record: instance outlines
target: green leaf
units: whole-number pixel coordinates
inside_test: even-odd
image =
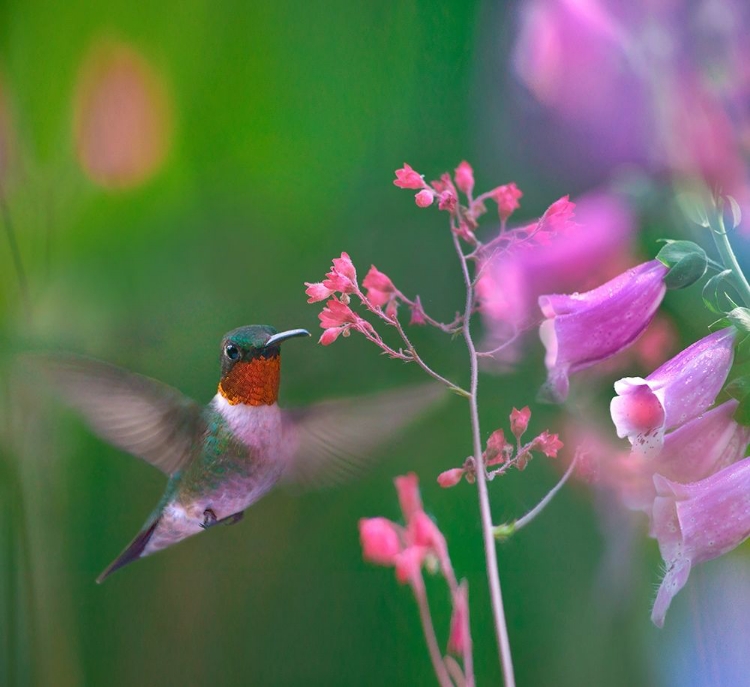
[[[737,307],[729,312],[727,316],[732,325],[741,331],[750,333],[750,309],[743,307]]]
[[[705,285],[702,292],[702,296],[705,307],[710,311],[716,314],[723,315],[732,309],[738,307],[732,298],[727,294],[727,287],[730,286],[729,278],[733,271],[727,269],[715,275],[708,280]]]
[[[727,384],[724,390],[733,398],[739,401],[741,401],[750,395],[750,375],[744,375],[746,376],[737,377]]]
[[[664,246],[655,257],[668,267],[673,267],[687,256],[692,255],[696,255],[701,256],[703,260],[707,262],[708,258],[706,253],[702,247],[692,241],[680,240],[663,239]]]
[[[664,282],[668,289],[675,290],[685,288],[693,284],[703,277],[707,268],[707,257],[705,253],[690,252],[685,254],[676,262],[671,267],[665,278]]]
[[[740,402],[734,414],[735,421],[746,426],[750,426],[750,396],[745,396]]]

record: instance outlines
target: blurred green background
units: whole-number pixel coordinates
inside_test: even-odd
[[[0,685],[430,685],[434,683],[410,590],[395,583],[392,571],[363,563],[356,527],[360,516],[399,517],[392,476],[412,470],[420,475],[426,507],[446,535],[457,574],[469,579],[478,684],[499,684],[475,492],[468,484],[445,492],[434,483],[438,472],[461,463],[471,449],[467,407],[455,397],[384,450],[378,466],[360,482],[319,493],[275,492],[254,506],[240,526],[217,529],[129,567],[100,587],[93,580],[136,532],[164,489],[162,475],[89,435],[78,418],[47,402],[39,389],[25,388],[25,402],[9,379],[14,355],[27,349],[65,349],[93,355],[161,379],[206,402],[216,390],[219,338],[229,329],[252,322],[317,330],[318,307],[305,304],[303,281],[318,281],[339,251],[347,250],[363,274],[373,262],[408,293],[419,293],[429,311],[449,320],[464,298],[444,216],[415,209],[410,195],[392,187],[393,171],[406,160],[432,178],[468,158],[483,189],[515,179],[525,191],[524,217],[536,216],[552,199],[583,189],[527,162],[515,131],[506,124],[504,63],[513,37],[516,5],[475,2],[173,2],[10,2],[0,7],[0,86],[5,117],[6,161],[2,174],[3,223],[12,222],[30,296],[30,312],[25,308],[6,228],[0,240],[0,354],[3,370],[0,476]],[[622,522],[615,538],[634,536],[633,549],[617,562],[621,585],[602,569],[607,548],[592,496],[583,486],[565,488],[543,517],[498,552],[519,685],[630,685],[657,682],[659,655],[680,627],[674,622],[661,634],[649,623],[649,606],[657,572],[656,548]],[[140,178],[92,174],[80,150],[85,144],[85,70],[113,45],[135,58],[161,111],[160,150]],[[324,349],[311,340],[290,342],[285,350],[281,402],[296,406],[330,396],[363,393],[421,380],[419,371],[385,359],[355,335]],[[532,402],[543,376],[541,347],[534,345],[527,365],[516,376],[483,378],[482,410],[485,433],[505,423],[511,408]],[[558,473],[540,460],[490,486],[496,521],[519,517],[551,487]],[[466,379],[466,358],[461,343],[421,329],[413,338],[433,365],[451,377]],[[440,642],[445,643],[450,609],[443,585],[428,581]],[[550,409],[535,411],[534,428],[556,427]]]

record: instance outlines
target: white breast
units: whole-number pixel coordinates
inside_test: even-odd
[[[232,431],[246,446],[263,451],[265,455],[275,455],[282,439],[281,414],[278,404],[254,406],[242,404],[232,405],[218,392],[211,403],[226,421]]]

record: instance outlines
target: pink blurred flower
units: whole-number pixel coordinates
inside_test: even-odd
[[[457,197],[454,191],[449,189],[440,193],[438,200],[438,206],[439,210],[445,210],[451,213],[455,210],[457,203]]]
[[[383,517],[363,518],[359,520],[360,539],[363,551],[363,558],[368,561],[380,565],[389,566],[395,564],[396,556],[401,552],[401,544],[398,530],[395,524]]]
[[[721,556],[735,548],[750,536],[750,458],[746,458],[696,482],[682,485],[657,474],[653,479],[657,494],[653,509],[652,535],[658,540],[660,551],[667,567],[652,610],[652,622],[662,628],[671,601],[687,581],[691,568],[699,563]]]
[[[548,371],[546,391],[552,399],[559,401],[567,398],[570,374],[595,364],[630,346],[646,328],[661,302],[666,290],[664,281],[668,268],[656,259],[635,267],[591,291],[569,295],[557,294],[539,296],[539,305],[546,320],[540,325],[540,337],[546,349],[545,363]]]
[[[490,192],[490,197],[497,203],[499,216],[502,220],[506,220],[511,216],[514,211],[520,207],[519,199],[524,195],[518,188],[515,183],[511,183],[500,186]]]
[[[712,404],[725,382],[733,361],[733,351],[736,331],[731,327],[716,332],[691,345],[645,378],[635,377],[623,378],[614,383],[618,395],[612,399],[610,406],[612,418],[620,438],[627,437],[633,446],[646,455],[652,455],[661,448],[665,431],[681,425],[703,413]]]
[[[532,413],[527,405],[523,409],[519,410],[514,407],[510,415],[510,419],[511,431],[516,438],[519,440],[526,430]]]
[[[444,488],[449,488],[457,485],[462,479],[465,472],[463,468],[453,468],[439,474],[437,478],[438,485]]]
[[[423,208],[429,207],[433,204],[434,198],[434,192],[430,190],[424,189],[415,194],[415,202],[418,207]]]
[[[458,189],[467,195],[470,195],[474,187],[474,176],[472,167],[466,161],[462,161],[455,170],[455,182]]]
[[[398,187],[406,189],[422,189],[425,185],[422,176],[411,168],[408,164],[404,163],[403,167],[395,171],[396,178],[393,183]]]
[[[362,284],[367,290],[367,297],[374,306],[381,307],[387,304],[396,294],[396,290],[394,285],[388,276],[381,272],[373,265],[365,277]]]
[[[515,337],[512,343],[503,347],[493,358],[496,363],[514,363],[524,350],[524,336],[518,334],[537,325],[541,319],[537,305],[540,294],[589,289],[621,272],[632,262],[631,242],[635,231],[635,222],[628,207],[614,195],[595,194],[582,197],[576,206],[577,223],[566,225],[563,235],[552,237],[547,245],[529,245],[522,250],[509,250],[487,256],[487,264],[483,265],[477,289],[483,320],[488,333],[481,347],[491,350]]]
[[[416,513],[422,511],[422,503],[418,485],[418,477],[414,472],[394,478],[394,483],[396,488],[401,510],[407,523],[413,518]]]
[[[410,325],[425,325],[426,323],[425,314],[419,296],[417,296],[411,308],[411,314]]]
[[[453,607],[450,626],[450,631],[448,643],[448,651],[460,656],[471,650],[471,640],[469,622],[468,589],[466,582],[463,581],[456,590],[453,596]]]

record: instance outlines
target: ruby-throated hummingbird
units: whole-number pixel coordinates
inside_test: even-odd
[[[304,328],[280,332],[267,325],[250,325],[226,333],[221,344],[221,377],[216,395],[205,408],[165,384],[100,361],[72,355],[35,356],[36,365],[70,405],[80,411],[96,433],[119,448],[141,458],[168,475],[169,480],[161,500],[136,537],[99,577],[98,583],[123,566],[218,524],[239,522],[245,509],[263,496],[280,480],[321,485],[331,482],[355,468],[374,447],[423,411],[440,393],[436,386],[411,387],[361,398],[324,402],[297,410],[281,410],[277,404],[280,375],[280,343],[293,337],[310,335]]]

